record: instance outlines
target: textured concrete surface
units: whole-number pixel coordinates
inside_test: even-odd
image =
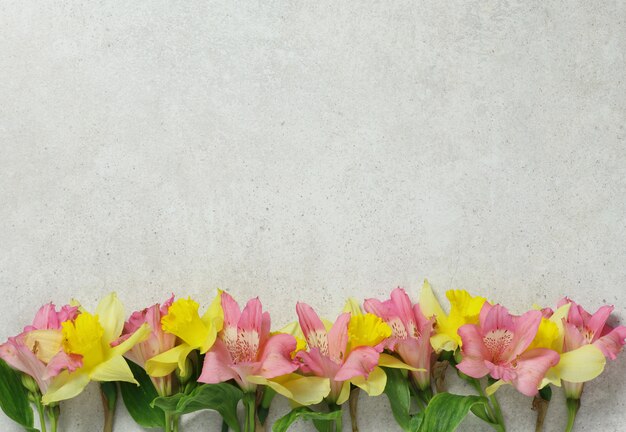
[[[77,298],[92,309],[103,294],[115,289],[131,310],[165,298],[172,291],[208,302],[218,286],[243,299],[258,294],[279,325],[293,319],[296,299],[306,301],[332,318],[346,296],[383,296],[400,284],[415,296],[425,276],[441,294],[450,287],[463,287],[522,311],[533,303],[553,304],[566,293],[593,309],[605,303],[616,304],[615,321],[626,319],[626,75],[626,7],[623,2],[493,1],[445,2],[320,2],[4,1],[0,5],[0,241],[1,339],[20,331],[41,303]],[[577,431],[622,431],[626,420],[625,359],[610,364],[603,376],[587,387]],[[101,408],[95,386],[63,406],[62,430],[80,432],[100,428]],[[533,419],[529,401],[508,387],[501,392],[511,431],[531,431]],[[384,398],[363,399],[362,431],[396,430]],[[215,430],[219,422],[215,414],[203,413],[186,421],[188,431]],[[559,394],[549,412],[547,432],[563,430],[565,410]],[[117,421],[119,431],[139,431],[122,408]],[[478,421],[468,420],[462,431],[486,430]],[[20,430],[2,416],[2,431]]]

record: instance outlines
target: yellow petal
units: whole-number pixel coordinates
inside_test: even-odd
[[[367,314],[352,315],[349,322],[348,331],[349,335],[348,342],[350,350],[360,346],[368,346],[372,347],[377,345],[391,336],[392,332],[391,327],[379,317],[368,312]]]
[[[278,330],[278,333],[282,333],[289,334],[295,337],[304,338],[304,336],[299,324],[297,321],[295,321],[288,324],[282,328]]]
[[[486,388],[485,391],[488,396],[490,396],[496,392],[500,387],[508,383],[502,380],[497,381]]]
[[[352,384],[356,385],[368,393],[369,396],[377,396],[383,393],[387,381],[387,377],[384,371],[379,367],[375,367],[369,375],[367,379],[361,376],[357,376],[351,379]]]
[[[584,345],[574,350],[561,354],[560,360],[558,364],[552,368],[552,372],[561,379],[567,381],[575,383],[581,383],[589,381],[595,378],[603,372],[606,363],[606,359],[604,355],[598,348],[593,345]]]
[[[336,401],[335,400],[335,404],[340,405],[341,405],[347,401],[349,397],[350,393],[351,383],[350,381],[345,381],[342,386],[340,393]]]
[[[104,331],[104,340],[109,342],[118,338],[123,330],[125,314],[123,305],[117,297],[116,293],[113,292],[104,297],[99,303],[96,309],[96,314]]]
[[[90,381],[88,375],[79,371],[68,373],[67,371],[63,371],[53,379],[47,391],[42,397],[42,401],[44,405],[72,398],[80,394]]]
[[[342,312],[344,313],[349,312],[353,316],[359,315],[363,314],[361,307],[358,301],[351,297],[347,299],[347,300]]]
[[[183,376],[187,375],[186,366],[186,359],[189,354],[194,348],[187,344],[183,343],[146,361],[145,367],[147,374],[153,377],[162,377],[168,375],[178,368],[180,369]]]
[[[560,352],[562,348],[562,342],[559,348],[559,329],[556,323],[546,318],[542,318],[535,337],[527,349],[542,348],[548,348]]]
[[[36,355],[38,359],[47,364],[61,349],[63,341],[63,335],[62,331],[53,329],[47,329],[45,330],[34,330],[26,333],[24,341],[27,347]]]
[[[437,353],[441,352],[442,350],[447,351],[455,351],[458,346],[458,342],[447,334],[441,333],[442,334],[437,334],[431,337],[430,341],[433,348]]]
[[[427,318],[434,316],[437,318],[444,317],[445,314],[440,304],[436,298],[430,285],[428,281],[425,278],[423,286],[420,292],[419,301],[419,305],[422,312]]]
[[[379,366],[387,367],[392,368],[404,369],[414,371],[426,371],[426,369],[413,367],[405,363],[401,360],[394,356],[385,353],[381,353],[379,359]]]
[[[563,348],[564,332],[564,328],[563,319],[566,319],[569,313],[571,307],[571,303],[566,303],[566,304],[558,308],[553,314],[550,318],[550,321],[554,323],[557,326],[559,335],[554,344],[555,348],[557,352],[561,353]]]
[[[139,343],[144,341],[150,336],[151,330],[150,326],[148,324],[144,323],[128,338],[118,345],[110,349],[111,356],[118,355],[122,355],[132,348],[134,346]]]
[[[266,385],[274,390],[278,393],[294,401],[300,405],[311,405],[319,403],[330,393],[330,381],[328,378],[312,376],[304,376],[296,374],[289,374],[284,376],[279,377],[269,380],[259,376],[249,376],[248,380],[253,383],[261,385]]]
[[[139,386],[139,384],[135,379],[125,359],[120,355],[113,357],[98,365],[90,372],[89,376],[91,380],[104,382],[121,381],[133,383]]]
[[[199,304],[190,298],[186,299],[182,298],[173,302],[168,310],[168,314],[164,316],[161,321],[163,330],[168,333],[175,335],[194,348],[201,348],[209,336],[210,319],[206,322],[201,319],[198,313]]]
[[[209,307],[201,319],[208,326],[210,325],[214,327],[216,332],[222,331],[224,317],[223,310],[221,304],[221,298],[222,290],[218,290],[218,293],[211,303]]]

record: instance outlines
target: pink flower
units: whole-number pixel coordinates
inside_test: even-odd
[[[622,326],[618,326],[614,328],[605,323],[614,309],[613,306],[606,305],[601,307],[592,315],[567,297],[558,302],[559,307],[569,303],[571,304],[568,315],[564,323],[564,337],[563,352],[567,352],[588,344],[592,344],[602,351],[606,358],[614,360],[625,344],[626,334],[626,327]]]
[[[300,325],[308,346],[308,351],[298,351],[295,358],[299,362],[302,372],[330,379],[330,392],[328,396],[329,401],[339,404],[344,403],[348,396],[350,380],[358,378],[369,379],[371,374],[378,366],[380,354],[384,347],[389,333],[378,339],[375,335],[349,334],[350,313],[342,313],[328,331],[319,317],[309,305],[297,302],[296,309]],[[356,343],[356,337],[363,338],[376,338],[371,346]],[[378,377],[381,373],[376,374],[377,381],[382,381],[382,389],[387,377]],[[381,322],[389,330],[387,326]]]
[[[549,368],[556,365],[560,358],[558,353],[550,349],[544,348],[527,349],[536,335],[543,313],[535,310],[527,312],[521,316],[513,316],[503,306],[485,303],[480,314],[479,325],[467,324],[461,327],[458,332],[462,340],[462,349],[463,359],[457,366],[460,371],[474,378],[481,378],[488,375],[505,383],[510,383],[522,393],[528,396],[533,396],[537,394],[539,385]]]
[[[412,376],[422,391],[430,387],[430,373],[433,360],[433,351],[430,341],[433,328],[433,319],[427,319],[422,312],[418,304],[412,305],[407,293],[401,288],[396,288],[392,292],[389,300],[382,302],[376,299],[367,299],[364,303],[365,310],[382,318],[392,328],[392,336],[387,341],[387,348],[397,353],[404,362],[421,371],[411,371]]]
[[[61,323],[68,320],[73,320],[78,314],[77,308],[68,305],[64,306],[57,312],[54,304],[50,303],[41,307],[34,318],[32,325],[25,327],[23,332],[14,337],[10,337],[6,343],[0,345],[0,357],[14,368],[32,377],[37,383],[42,395],[46,391],[51,380],[63,370],[73,371],[82,366],[82,357],[78,355],[68,354],[62,349],[63,339],[61,328]]]
[[[286,334],[278,334],[270,335],[271,322],[269,312],[262,312],[262,306],[258,298],[250,299],[242,311],[236,301],[224,291],[221,295],[221,303],[224,314],[224,326],[212,348],[206,353],[202,371],[197,381],[207,383],[217,383],[234,379],[243,390],[249,392],[255,389],[258,382],[288,374],[296,370],[298,366],[292,361],[290,353],[296,349],[296,341],[293,336]]]
[[[118,345],[130,337],[146,322],[150,327],[151,332],[148,338],[144,341],[133,346],[130,350],[126,352],[125,357],[145,369],[145,363],[150,359],[173,348],[176,343],[176,337],[175,335],[164,332],[161,323],[161,318],[167,315],[168,309],[175,299],[173,294],[167,301],[160,305],[158,303],[142,310],[133,312],[124,325],[122,336],[110,345],[114,346]],[[156,389],[161,396],[166,396],[171,394],[172,378],[171,374],[163,377],[151,377]]]

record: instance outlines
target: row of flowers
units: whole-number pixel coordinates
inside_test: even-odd
[[[342,407],[349,404],[352,430],[358,430],[357,420],[359,391],[375,397],[385,393],[400,429],[407,431],[453,431],[470,411],[497,431],[505,431],[505,421],[495,393],[505,384],[532,398],[537,412],[537,429],[541,431],[553,387],[564,388],[569,415],[564,430],[572,431],[585,383],[597,377],[604,370],[606,359],[614,360],[626,341],[626,327],[606,325],[613,306],[601,306],[593,315],[566,297],[555,308],[534,309],[514,316],[505,307],[461,290],[448,290],[449,312],[445,312],[426,280],[415,304],[401,287],[393,290],[387,300],[366,299],[362,304],[351,298],[334,322],[325,321],[306,303],[296,303],[297,320],[283,329],[272,331],[270,316],[257,297],[248,301],[242,309],[230,294],[220,291],[203,314],[196,300],[172,298],[134,313],[125,321],[124,307],[114,292],[101,300],[93,314],[76,302],[57,309],[53,304],[42,305],[30,326],[0,346],[0,406],[11,419],[32,431],[38,413],[40,431],[57,431],[61,401],[78,396],[91,381],[100,382],[105,411],[104,431],[112,430],[118,391],[135,422],[144,427],[158,427],[167,432],[179,430],[181,415],[203,409],[218,410],[224,421],[222,430],[264,430],[272,399],[278,394],[289,399],[293,409],[273,423],[273,431],[286,431],[295,420],[311,420],[319,431],[342,431]],[[455,371],[476,393],[459,395],[446,392],[446,373]],[[242,429],[237,408],[241,402],[245,408]]]

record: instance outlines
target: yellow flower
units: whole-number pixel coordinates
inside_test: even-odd
[[[138,384],[122,355],[136,344],[144,340],[149,336],[150,330],[149,326],[144,324],[127,339],[115,347],[111,347],[111,343],[120,337],[124,323],[124,307],[115,294],[111,293],[99,302],[95,316],[85,311],[78,315],[74,321],[62,322],[63,346],[64,350],[68,353],[82,356],[82,367],[72,372],[64,371],[54,378],[46,393],[42,396],[42,403],[47,404],[71,398],[79,394],[91,380],[96,381],[124,381]]]
[[[221,290],[215,298],[204,315],[200,316],[198,312],[199,307],[198,303],[190,299],[178,299],[169,307],[167,315],[163,316],[161,322],[163,330],[167,333],[174,334],[180,339],[181,343],[175,347],[148,360],[145,366],[147,373],[153,377],[161,377],[171,374],[178,366],[182,375],[186,375],[186,358],[192,350],[199,350],[201,354],[206,353],[213,345],[217,337],[218,332],[222,330],[224,317],[221,305]]]
[[[477,296],[473,297],[466,290],[449,290],[446,294],[451,306],[449,315],[445,313],[436,298],[429,283],[425,279],[420,295],[419,303],[421,310],[427,318],[434,316],[436,320],[435,335],[431,337],[431,345],[436,352],[444,351],[454,351],[462,344],[461,339],[458,333],[458,329],[465,324],[478,324],[480,311],[486,300],[485,298]]]

